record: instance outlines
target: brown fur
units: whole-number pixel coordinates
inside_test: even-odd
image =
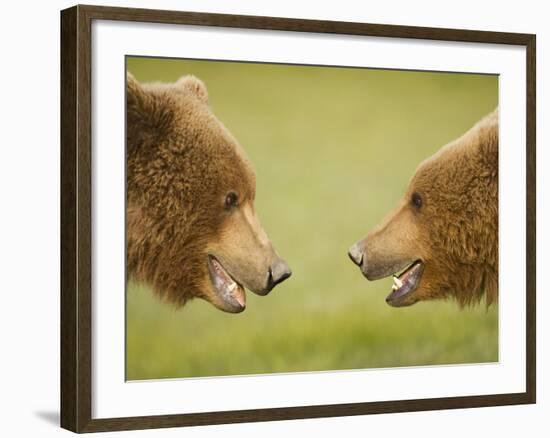
[[[485,296],[487,305],[496,301],[498,296],[498,110],[495,110],[457,140],[447,145],[419,166],[399,204],[360,244],[364,253],[363,273],[371,280],[391,275],[417,259],[426,263],[418,288],[398,305],[410,305],[422,300],[453,298],[462,306],[476,304]],[[422,207],[417,209],[411,199],[415,192],[422,197]]]
[[[140,84],[128,73],[127,82],[127,264],[129,277],[149,283],[158,295],[180,306],[195,296],[205,299],[224,311],[240,311],[228,307],[215,292],[210,280],[207,262],[209,253],[215,255],[236,280],[255,292],[264,293],[270,263],[277,257],[254,212],[255,176],[252,166],[239,144],[209,109],[207,89],[199,79],[189,76],[184,77],[174,84]],[[227,211],[224,203],[227,193],[232,191],[238,194],[239,206],[233,211]]]

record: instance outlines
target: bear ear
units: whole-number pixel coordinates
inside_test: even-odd
[[[182,76],[176,83],[176,87],[177,86],[181,89],[186,90],[192,93],[201,101],[204,103],[208,103],[208,94],[206,86],[203,81],[192,75]]]
[[[146,92],[141,85],[130,72],[127,72],[126,87],[127,95],[126,93],[127,109],[128,111],[132,111],[138,113],[145,111],[147,106],[148,97]]]
[[[489,114],[476,124],[472,129],[477,137],[479,144],[479,149],[481,152],[481,159],[485,168],[491,168],[498,173],[499,136],[499,111],[498,106],[493,112]]]

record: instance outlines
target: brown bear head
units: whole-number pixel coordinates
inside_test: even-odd
[[[350,247],[349,256],[370,281],[394,275],[394,285],[386,300],[393,307],[407,306],[423,300],[453,297],[462,306],[479,302],[485,293],[488,305],[496,299],[498,286],[498,110],[494,111],[460,138],[447,145],[419,166],[404,195],[394,210],[362,240]]]
[[[151,285],[157,294],[179,306],[194,297],[203,298],[225,312],[239,312],[245,309],[245,287],[260,295],[265,295],[277,284],[289,277],[291,272],[287,264],[276,253],[259,220],[254,208],[255,190],[255,173],[241,146],[209,109],[206,86],[195,77],[185,76],[174,84],[140,84],[128,73],[127,82],[127,265],[129,276]]]

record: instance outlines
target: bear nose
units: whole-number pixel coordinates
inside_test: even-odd
[[[360,244],[357,242],[349,248],[348,253],[348,254],[350,258],[357,266],[361,267],[361,266],[363,262],[364,254]]]
[[[267,288],[268,291],[272,290],[276,285],[282,282],[291,276],[292,272],[290,268],[287,263],[283,259],[279,258],[276,262],[271,265],[269,269]]]

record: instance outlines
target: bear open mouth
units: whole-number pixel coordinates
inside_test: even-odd
[[[417,288],[420,282],[424,268],[424,263],[420,260],[416,260],[398,275],[394,274],[393,279],[392,292],[386,297],[386,301],[391,305],[397,307],[403,304],[404,299],[414,292]]]
[[[227,272],[218,259],[211,255],[209,255],[209,268],[211,280],[215,290],[219,296],[228,307],[227,311],[238,312],[244,310],[246,303],[246,295],[243,286],[240,284]]]

